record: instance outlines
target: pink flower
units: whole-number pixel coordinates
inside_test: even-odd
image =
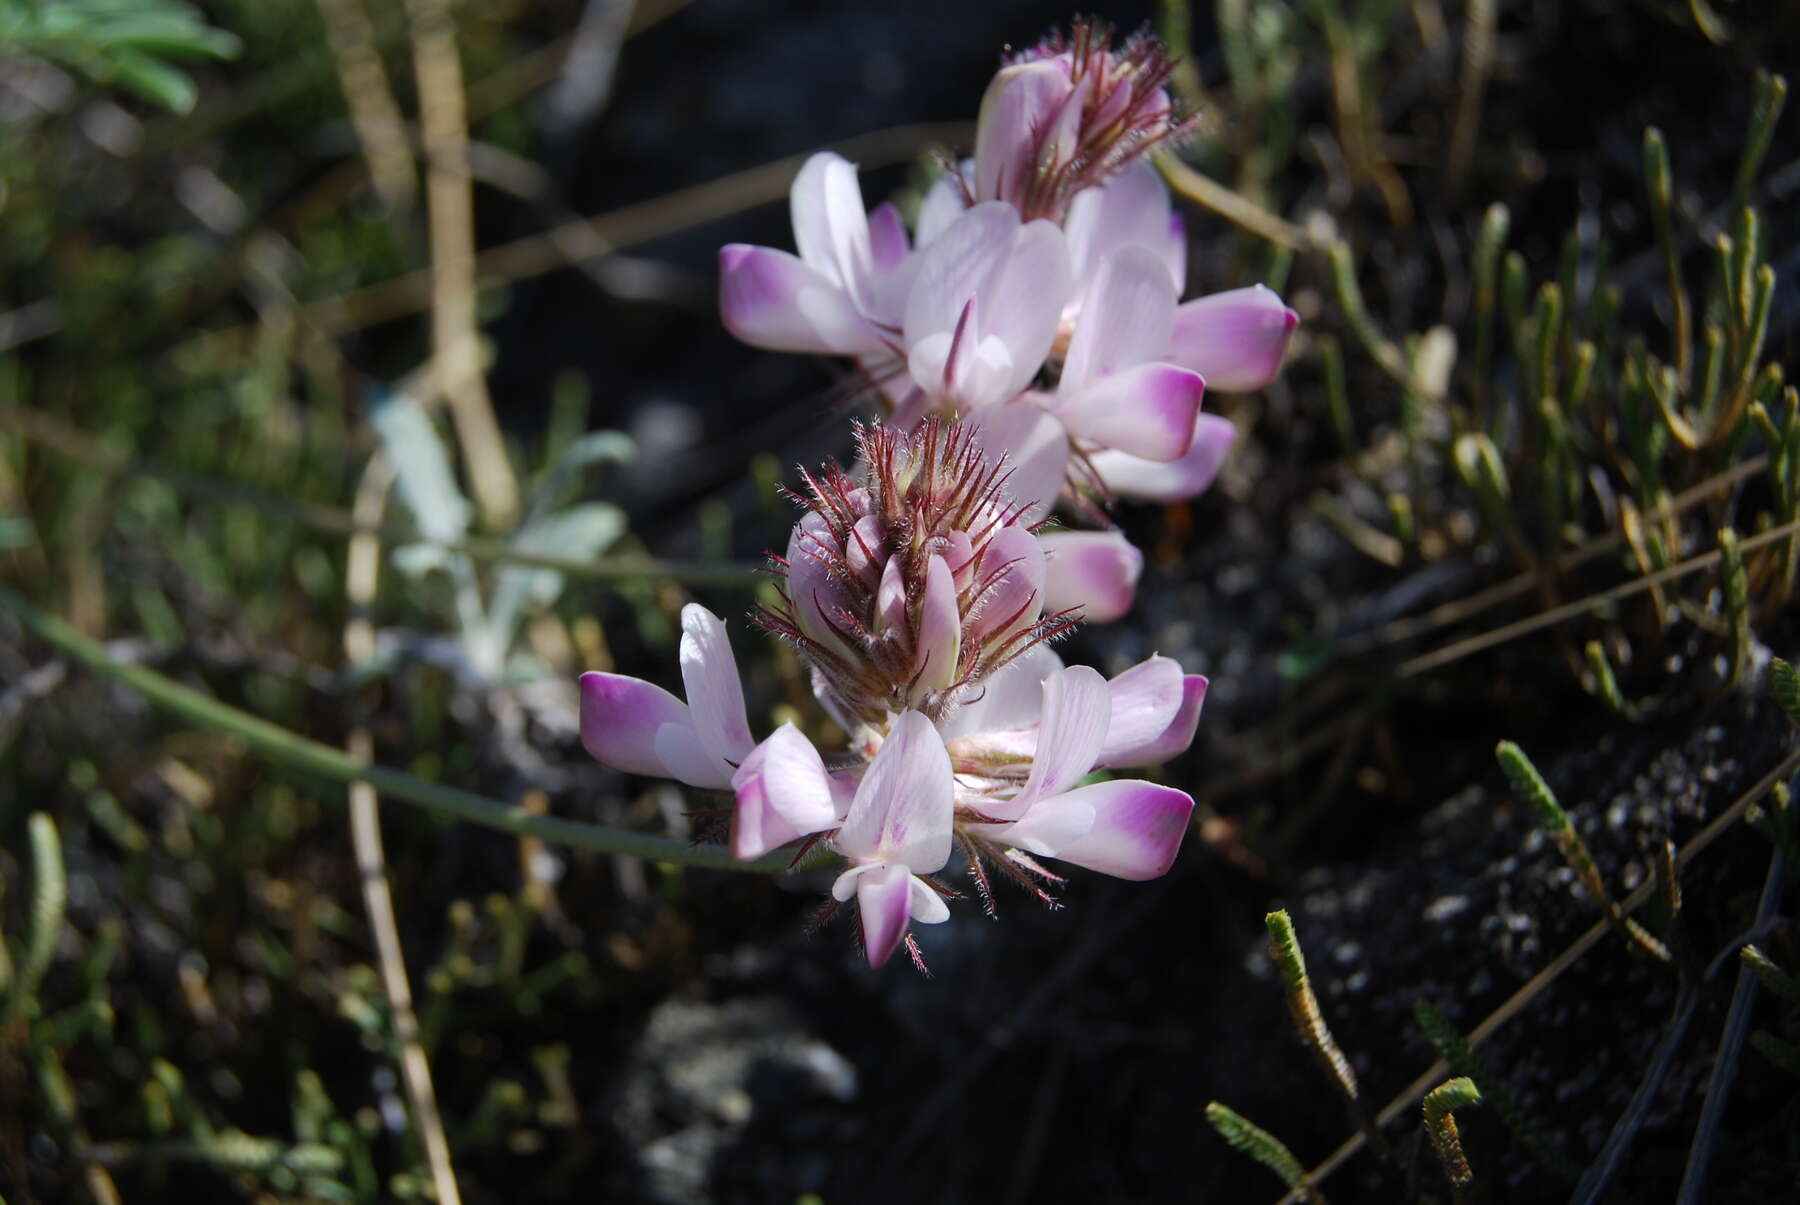
[[[739,676],[721,619],[694,603],[683,607],[680,665],[688,700],[684,703],[653,683],[610,673],[590,672],[581,676],[581,731],[584,745],[597,760],[628,773],[673,778],[699,788],[729,788],[735,770],[753,748]]]
[[[1013,494],[1046,515],[1067,484],[1075,494],[1084,486],[1082,475],[1091,465],[1103,492],[1112,486],[1099,468],[1108,453],[1156,463],[1179,462],[1191,451],[1206,383],[1197,371],[1159,359],[1171,343],[1176,311],[1174,286],[1164,263],[1149,248],[1132,244],[1110,253],[1097,267],[1083,297],[1058,384],[1054,392],[1028,391],[1003,406],[976,412],[970,417],[987,446],[1009,451],[1014,467]]]
[[[1045,604],[1056,610],[1076,609],[1084,622],[1102,623],[1117,620],[1130,610],[1143,566],[1143,554],[1118,531],[1080,531],[1060,530],[1043,533],[1038,537],[1045,554],[1047,569],[1044,590]]]
[[[1076,20],[1067,39],[1056,35],[1002,67],[983,97],[978,125],[973,183],[974,200],[1007,200],[1027,218],[1047,217],[1060,222],[1075,194],[1103,183],[1153,149],[1185,136],[1193,126],[1174,112],[1165,87],[1172,66],[1159,43],[1147,36],[1133,37],[1116,51],[1111,46],[1111,29],[1105,23]]]
[[[958,803],[973,856],[995,857],[994,845],[1061,860],[1124,879],[1149,879],[1165,874],[1177,853],[1194,803],[1184,792],[1134,779],[1078,785],[1095,767],[1141,764],[1174,756],[1191,743],[1206,685],[1204,677],[1182,674],[1176,662],[1154,657],[1107,683],[1090,667],[1059,668],[1048,650],[1020,663],[994,689],[994,703],[985,709],[973,708],[953,726],[947,745],[959,769]],[[1018,761],[1029,755],[1029,771],[1022,786],[1017,783]],[[1030,685],[1040,672],[1038,706],[1031,708]]]
[[[1002,203],[979,204],[961,215],[919,253],[905,304],[903,332],[906,365],[917,393],[901,405],[895,421],[906,427],[932,409],[945,408],[960,413],[1010,400],[1034,380],[1051,348],[1071,281],[1062,232],[1048,221],[1021,222],[1016,210]]]
[[[796,178],[789,197],[798,256],[770,248],[733,243],[720,250],[720,309],[725,326],[743,342],[775,350],[848,355],[877,354],[888,348],[897,334],[910,271],[909,247],[903,223],[893,205],[883,204],[865,216],[855,166],[833,152],[812,155]]]
[[[954,777],[944,742],[929,719],[914,710],[895,717],[888,734],[863,775],[833,844],[852,863],[833,884],[832,897],[841,902],[857,897],[866,954],[871,967],[881,967],[905,937],[909,919],[932,925],[948,919],[949,911],[942,898],[921,876],[937,871],[948,861],[953,837]]]
[[[1101,186],[1081,191],[1071,200],[1064,225],[1075,280],[1084,285],[1092,279],[1108,256],[1128,246],[1142,246],[1152,251],[1162,261],[1178,293],[1186,284],[1186,236],[1183,220],[1173,212],[1167,187],[1157,169],[1147,161],[1139,161],[1123,169],[1114,179]]]
[[[783,578],[783,601],[759,615],[764,627],[795,645],[814,671],[821,699],[848,727],[885,724],[887,715],[914,708],[934,719],[947,713],[1017,655],[1069,628],[1072,617],[1043,611],[1046,561],[1036,535],[1009,494],[1005,461],[989,459],[971,430],[930,419],[908,434],[888,425],[859,432],[864,469],[856,477],[835,467],[807,478],[809,511],[796,526],[778,570]]]
[[[1155,656],[1107,682],[1087,666],[1066,668],[1041,644],[992,677],[979,698],[936,721],[914,709],[885,717],[885,725],[858,725],[849,759],[862,763],[833,774],[796,728],[785,726],[755,750],[738,773],[734,854],[753,857],[786,840],[823,832],[849,863],[832,888],[836,901],[857,900],[868,961],[879,968],[905,939],[910,922],[939,923],[949,916],[944,893],[927,878],[946,865],[953,840],[962,842],[986,897],[989,866],[1019,877],[1040,894],[1031,877],[1054,879],[1031,859],[1049,857],[1126,879],[1149,879],[1167,872],[1179,848],[1194,803],[1184,792],[1142,781],[1118,780],[1079,785],[1095,769],[1165,761],[1185,750],[1194,736],[1207,681]]]

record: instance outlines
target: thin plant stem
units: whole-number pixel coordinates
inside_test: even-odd
[[[328,42],[352,124],[356,132],[371,181],[382,202],[396,213],[410,209],[418,187],[403,117],[394,96],[378,48],[375,28],[361,0],[315,0],[325,25]]]
[[[1730,1097],[1743,1047],[1750,1033],[1750,1022],[1760,980],[1750,965],[1741,963],[1700,1118],[1691,1144],[1676,1205],[1699,1205],[1703,1201],[1707,1174]],[[1777,847],[1767,871],[1754,927],[1767,925],[1777,913],[1785,885],[1786,867],[1784,854]]]
[[[402,1078],[439,1205],[460,1205],[461,1200],[427,1057],[423,1049],[385,862],[376,789],[368,782],[351,782],[348,793],[351,834],[365,908],[376,949],[380,976],[392,1019],[395,1043],[399,1048]],[[342,637],[349,665],[364,663],[375,655],[375,630],[369,616],[377,591],[381,558],[380,538],[365,532],[352,537],[347,552],[345,591],[350,614]],[[394,477],[393,467],[379,454],[370,461],[358,489],[353,514],[372,528],[379,524]],[[359,719],[348,734],[345,752],[358,761],[367,762],[373,755],[373,738],[366,722]]]
[[[1503,1002],[1466,1036],[1469,1048],[1476,1048],[1519,1014],[1610,933],[1611,925],[1600,919]],[[1748,809],[1781,781],[1800,769],[1800,749],[1787,755],[1683,846],[1674,861],[1679,871],[1740,822]],[[1453,1071],[1447,1062],[1439,1058],[1377,1113],[1377,1125],[1386,1125],[1421,1098]],[[1308,1175],[1311,1182],[1320,1183],[1364,1146],[1364,1134],[1356,1129]],[[1642,884],[1620,903],[1620,910],[1629,915],[1659,889],[1653,880]],[[1292,1191],[1279,1200],[1278,1205],[1295,1205],[1305,1199]]]
[[[972,122],[918,123],[878,130],[575,221],[545,233],[531,235],[480,251],[474,264],[478,281],[484,288],[529,279],[572,266],[561,248],[586,241],[599,253],[609,254],[786,198],[800,167],[818,150],[833,150],[869,169],[906,162],[935,145],[966,145],[973,136]],[[424,268],[350,292],[314,302],[302,309],[301,317],[326,335],[342,335],[414,314],[430,306],[436,270]],[[199,353],[202,360],[216,343],[229,344],[246,336],[253,328],[248,324],[199,333],[171,350],[177,356]]]
[[[433,372],[436,391],[448,401],[476,501],[489,528],[500,531],[510,527],[520,508],[518,487],[486,387],[477,332],[475,232],[463,76],[457,45],[455,21],[446,0],[405,0],[411,34],[427,172],[426,194],[432,270]]]
[[[1715,550],[1691,558],[1608,590],[1599,592],[1490,631],[1473,636],[1403,662],[1396,671],[1398,677],[1409,678],[1559,623],[1567,619],[1603,608],[1612,603],[1654,588],[1666,582],[1706,570],[1721,562],[1722,552]],[[1800,519],[1760,533],[1740,543],[1741,552],[1747,553],[1800,531]]]
[[[1172,189],[1189,200],[1267,242],[1291,252],[1309,249],[1312,241],[1305,230],[1257,205],[1240,194],[1218,183],[1189,167],[1171,154],[1163,153],[1155,156],[1156,165]]]
[[[367,782],[384,794],[413,803],[443,817],[465,821],[517,835],[528,835],[569,847],[702,868],[773,873],[785,870],[791,855],[783,850],[752,863],[735,861],[724,846],[690,844],[680,839],[541,815],[453,787],[428,782],[399,771],[361,761],[351,755],[209,697],[146,667],[117,661],[102,646],[13,591],[0,586],[0,613],[10,614],[29,631],[77,663],[144,696],[146,700],[187,721],[234,737],[270,760],[341,782]]]

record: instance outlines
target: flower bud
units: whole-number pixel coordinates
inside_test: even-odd
[[[1008,471],[1003,459],[986,456],[976,431],[931,419],[907,434],[889,426],[860,429],[861,466],[855,475],[834,466],[806,478],[808,511],[796,526],[778,570],[784,579],[782,604],[761,613],[763,626],[794,643],[811,664],[828,705],[879,728],[888,714],[915,709],[936,720],[979,691],[982,682],[1022,652],[1072,626],[1073,613],[1044,614],[1046,559],[1035,532],[1035,520],[1006,491]]]
[[[1162,45],[1149,35],[1137,34],[1116,51],[1111,45],[1111,28],[1103,22],[1077,19],[1067,39],[1057,34],[1003,66],[984,95],[978,124],[973,191],[974,201],[1001,200],[1013,204],[1025,219],[1044,218],[1060,222],[1077,192],[1102,184],[1155,147],[1187,135],[1193,123],[1175,112],[1165,87],[1173,66]]]

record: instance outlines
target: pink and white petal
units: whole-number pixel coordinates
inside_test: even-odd
[[[1119,532],[1055,531],[1039,535],[1047,557],[1045,608],[1051,613],[1078,606],[1085,622],[1109,622],[1123,616],[1131,607],[1143,564],[1142,553]]]
[[[968,532],[959,529],[949,532],[944,538],[944,549],[942,554],[956,581],[959,590],[967,586],[974,567],[974,544]]]
[[[1178,296],[1185,290],[1187,265],[1187,238],[1185,222],[1180,214],[1170,213],[1165,235],[1160,243],[1156,244],[1176,286]]]
[[[799,257],[848,293],[861,311],[867,313],[873,266],[870,232],[855,165],[833,152],[819,152],[810,157],[797,175],[790,192],[790,211]]]
[[[1278,375],[1285,350],[1299,318],[1273,291],[1260,284],[1198,298],[1180,305],[1176,312],[1167,359],[1200,373],[1213,389],[1235,392],[1262,389]]]
[[[1062,488],[1067,472],[1071,449],[1063,426],[1036,402],[1042,395],[1033,393],[1009,403],[976,411],[965,421],[990,458],[1004,454],[1007,464],[1006,493],[1024,512],[1024,521],[1034,521],[1047,516]]]
[[[890,958],[905,936],[912,908],[912,877],[904,865],[884,864],[871,868],[855,880],[865,952],[870,966],[878,969]]]
[[[967,191],[972,182],[973,160],[964,160],[955,172],[945,171],[932,185],[921,204],[916,221],[916,248],[922,250],[931,244],[968,208]]]
[[[854,523],[846,543],[845,558],[851,570],[866,588],[873,589],[879,585],[885,564],[882,521],[875,515],[865,515]]]
[[[787,723],[753,749],[731,779],[736,801],[731,830],[731,855],[747,862],[800,837],[832,828],[839,816],[831,780],[816,749],[792,723]]]
[[[723,622],[704,607],[690,603],[683,607],[681,615],[683,633],[680,644],[680,663],[693,727],[706,751],[723,764],[727,778],[754,746],[748,723],[740,677]]]
[[[930,335],[953,333],[969,299],[980,293],[1011,252],[1013,237],[1020,225],[1017,211],[1002,202],[990,202],[967,209],[919,255],[919,265],[908,293],[903,315],[904,339],[909,348]],[[930,393],[934,388],[933,382],[918,382]]]
[[[1177,301],[1176,288],[1158,254],[1149,246],[1134,244],[1120,248],[1102,259],[1086,285],[1080,312],[1064,364],[1059,389],[1076,394],[1096,380],[1132,367],[1162,359],[1170,340]]]
[[[953,830],[954,780],[950,761],[939,732],[922,713],[908,709],[893,721],[889,733],[860,781],[835,843],[841,851],[854,860],[899,862],[919,873],[931,873],[942,867],[949,858]]]
[[[668,776],[691,786],[707,789],[728,789],[734,767],[708,750],[695,728],[690,725],[666,724],[657,729],[653,744],[655,756],[667,769]]]
[[[669,692],[644,680],[609,673],[589,672],[580,677],[580,722],[583,745],[599,762],[627,773],[672,778],[672,770],[656,753],[657,731],[668,726],[693,730],[688,707]]]
[[[1104,742],[1110,716],[1111,699],[1103,677],[1089,666],[1071,666],[1046,677],[1043,682],[1043,708],[1035,754],[1026,784],[1018,795],[990,813],[998,817],[1017,820],[1040,798],[1064,792],[1092,770]]]
[[[1070,103],[1074,90],[1068,68],[1050,58],[1003,67],[996,75],[982,98],[978,119],[975,162],[975,195],[982,200],[1014,200],[1043,160],[1060,161],[1073,154],[1081,105]]]
[[[1001,270],[982,291],[980,334],[999,339],[1008,351],[1008,375],[995,381],[987,395],[971,405],[993,404],[1008,401],[1033,381],[1055,341],[1064,307],[1071,298],[1073,288],[1064,236],[1060,228],[1047,221],[1039,220],[1025,224],[1014,236],[1012,248]]]
[[[1057,850],[1053,856],[1064,861],[1122,879],[1140,881],[1161,877],[1172,865],[1188,826],[1194,803],[1190,796],[1176,789],[1136,780],[1116,780],[1074,789],[1060,798],[1065,804],[1082,803],[1092,807],[1095,819],[1087,833]]]
[[[1022,750],[1027,755],[1035,749],[1035,726],[1042,715],[1044,679],[1064,668],[1061,659],[1049,645],[1041,643],[1020,654],[982,682],[979,695],[961,707],[940,723],[940,731],[946,741],[967,737],[975,744],[984,743],[987,734],[1028,728],[1032,729],[1031,742]]]
[[[905,589],[900,555],[888,557],[882,569],[880,581],[876,594],[875,618],[880,627],[880,634],[904,631],[907,623]]]
[[[1127,498],[1168,503],[1186,500],[1204,492],[1214,481],[1236,437],[1235,429],[1229,421],[1218,416],[1203,413],[1196,416],[1193,441],[1184,455],[1175,461],[1158,462],[1112,450],[1101,451],[1090,456],[1090,464],[1111,492]]]
[[[1172,286],[1178,290],[1185,281],[1185,246],[1181,246],[1182,261],[1172,262],[1167,247],[1170,231],[1171,207],[1167,187],[1151,162],[1139,159],[1104,186],[1083,190],[1071,202],[1065,224],[1076,281],[1090,282],[1105,258],[1123,247],[1137,245],[1151,249],[1169,272]],[[1151,357],[1161,357],[1163,347],[1152,350]]]
[[[1171,760],[1186,751],[1193,742],[1207,689],[1208,679],[1201,675],[1187,674],[1181,678],[1181,697],[1177,710],[1164,729],[1140,745],[1113,748],[1109,732],[1109,748],[1102,753],[1101,764],[1110,767],[1138,767],[1155,765]]]
[[[1022,818],[1009,825],[990,831],[993,839],[1035,855],[1057,856],[1058,850],[1074,843],[1092,829],[1095,818],[1094,806],[1066,792],[1034,802]]]
[[[1042,597],[1046,571],[1045,556],[1036,536],[1024,526],[1012,525],[1001,529],[989,540],[969,579],[977,591],[967,625],[969,638],[978,641],[1004,636],[1036,621],[1042,612]]]
[[[828,523],[815,512],[808,512],[793,530],[787,552],[786,588],[796,622],[807,637],[839,655],[851,655],[851,642],[840,630],[839,614],[850,608],[852,597],[834,569],[833,560],[839,556]]]
[[[914,875],[910,881],[910,892],[909,901],[911,920],[924,924],[938,924],[948,920],[950,915],[947,903],[930,885]]]
[[[1190,449],[1206,383],[1198,374],[1171,364],[1152,363],[1138,365],[1093,381],[1067,397],[1059,393],[1054,413],[1071,435],[1129,454],[1160,462],[1177,460]]]
[[[1121,754],[1150,744],[1165,732],[1180,710],[1183,697],[1183,675],[1180,665],[1174,659],[1158,655],[1146,659],[1108,680],[1112,703],[1111,716],[1105,743],[1100,754],[1100,764],[1121,764],[1116,760]]]
[[[907,259],[911,250],[904,221],[896,206],[888,202],[883,202],[870,211],[867,218],[872,266],[877,277],[892,273]]]
[[[918,691],[937,692],[948,688],[957,678],[962,623],[958,603],[958,594],[953,575],[943,557],[934,555],[928,560],[924,593],[921,601],[913,667]]]
[[[792,254],[769,248],[735,244],[720,249],[720,308],[723,324],[741,342],[772,350],[832,355],[849,355],[874,352],[884,346],[878,333],[860,314],[848,294]]]

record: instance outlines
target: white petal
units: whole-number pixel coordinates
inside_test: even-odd
[[[1173,285],[1178,291],[1185,280],[1185,241],[1171,245],[1171,208],[1167,187],[1153,165],[1145,159],[1130,165],[1105,186],[1081,191],[1071,202],[1065,224],[1076,281],[1090,281],[1104,258],[1123,247],[1137,245],[1154,250],[1168,271]],[[1164,349],[1158,348],[1152,355],[1160,356]]]
[[[1174,502],[1195,497],[1210,487],[1235,439],[1235,430],[1229,421],[1215,415],[1202,413],[1196,416],[1193,440],[1186,453],[1175,461],[1159,462],[1117,451],[1105,450],[1090,455],[1090,463],[1110,490],[1124,497],[1149,501]]]
[[[733,244],[720,249],[720,310],[723,323],[736,338],[751,345],[773,350],[822,354],[854,354],[878,352],[884,346],[879,333],[865,320],[847,292],[791,254],[770,248]]]
[[[1036,801],[1020,820],[990,833],[994,839],[1036,855],[1055,856],[1058,850],[1085,836],[1093,826],[1095,816],[1094,807],[1067,792]]]
[[[1075,392],[1101,377],[1163,358],[1171,337],[1176,310],[1177,293],[1166,266],[1151,247],[1130,244],[1102,259],[1087,288],[1065,362],[1059,390]]]
[[[991,202],[968,209],[919,254],[919,265],[908,295],[903,319],[905,340],[910,348],[929,335],[953,332],[968,300],[977,295],[1010,254],[1013,236],[1020,224],[1016,210],[1002,202]],[[933,386],[922,379],[919,384],[929,391]]]
[[[890,732],[862,778],[836,841],[838,848],[853,860],[899,862],[917,873],[933,873],[948,861],[953,831],[954,781],[950,761],[938,731],[922,713],[909,710],[894,719]]]
[[[644,681],[620,675],[592,672],[580,676],[580,723],[583,742],[589,753],[602,763],[631,774],[675,777],[670,767],[656,754],[657,733],[665,726],[693,730],[688,707],[666,690]]]
[[[929,924],[941,923],[949,919],[949,909],[944,899],[924,881],[915,876],[910,880],[910,906],[911,918],[918,923]]]
[[[967,633],[975,641],[1002,637],[1034,623],[1041,614],[1046,569],[1044,553],[1036,536],[1024,526],[1010,525],[998,531],[988,542],[968,579],[979,592],[973,600]]]
[[[1107,748],[1102,753],[1101,764],[1116,767],[1132,767],[1153,765],[1170,760],[1186,751],[1193,741],[1209,681],[1202,675],[1182,674],[1180,702],[1174,714],[1163,728],[1139,744],[1128,744],[1122,739],[1116,744],[1110,730]],[[1115,710],[1118,706],[1118,695],[1115,689]]]
[[[1047,555],[1046,611],[1054,612],[1078,606],[1086,622],[1109,622],[1125,615],[1134,600],[1136,584],[1142,570],[1142,554],[1119,532],[1057,531],[1047,532],[1039,537]]]
[[[866,954],[871,968],[880,968],[904,940],[911,911],[912,879],[905,866],[888,864],[874,867],[856,880],[856,891]]]
[[[914,690],[929,693],[945,690],[957,679],[962,625],[954,579],[943,557],[934,555],[928,561],[924,596],[921,603],[913,669],[918,680]]]
[[[1110,721],[1100,761],[1107,764],[1120,753],[1147,745],[1167,729],[1181,709],[1184,691],[1184,677],[1179,663],[1168,657],[1152,656],[1111,679],[1108,684],[1112,705]]]
[[[1053,857],[1119,878],[1138,881],[1159,877],[1171,867],[1186,832],[1194,805],[1192,799],[1180,790],[1140,781],[1116,780],[1080,788],[1062,797],[1065,804],[1081,803],[1093,807],[1094,819],[1088,833],[1058,848]]]
[[[868,312],[868,293],[873,267],[868,224],[854,165],[833,152],[821,152],[811,156],[796,177],[790,193],[791,217],[800,258],[846,291],[862,312]]]
[[[1279,372],[1284,353],[1299,317],[1270,289],[1257,285],[1198,298],[1180,306],[1176,314],[1167,359],[1199,372],[1215,390],[1236,391],[1263,389]]]
[[[1093,769],[1105,739],[1110,717],[1110,698],[1104,678],[1089,666],[1071,666],[1045,678],[1043,685],[1043,709],[1036,750],[1025,786],[1014,798],[982,810],[1000,819],[1020,819],[1038,798],[1066,791]]]
[[[993,404],[1009,400],[1033,381],[1055,340],[1063,309],[1072,294],[1070,270],[1063,232],[1050,222],[1039,220],[1027,224],[1017,232],[1004,266],[983,290],[980,327],[983,337],[997,337],[1008,350],[1010,374],[994,385],[988,397],[971,405]]]
[[[965,422],[989,456],[1005,455],[1008,473],[1004,489],[1014,503],[1026,509],[1023,519],[1028,522],[1043,518],[1050,511],[1067,475],[1070,447],[1062,425],[1032,399],[1041,395],[1032,394],[1021,400],[976,411]]]
[[[687,604],[681,612],[683,634],[680,645],[680,663],[694,728],[705,751],[720,763],[727,779],[753,748],[739,675],[722,620],[697,604]]]
[[[1072,394],[1059,393],[1054,413],[1071,435],[1111,449],[1159,462],[1176,461],[1186,454],[1191,445],[1206,383],[1197,373],[1171,364],[1153,363],[1137,365],[1093,381]]]
[[[932,185],[921,204],[916,221],[916,248],[922,250],[936,240],[968,207],[965,197],[965,185],[957,182],[958,173],[966,181],[972,178],[972,160],[964,160],[956,172],[944,172]]]
[[[840,816],[834,800],[833,784],[816,749],[792,723],[785,724],[751,752],[731,779],[736,801],[731,832],[731,852],[739,860],[752,860],[796,838],[831,828]]]
[[[1043,681],[1063,668],[1062,660],[1048,644],[1040,643],[1016,657],[982,683],[980,695],[954,712],[939,728],[945,739],[970,737],[979,743],[981,734],[1024,728],[1038,723],[1043,707]]]

